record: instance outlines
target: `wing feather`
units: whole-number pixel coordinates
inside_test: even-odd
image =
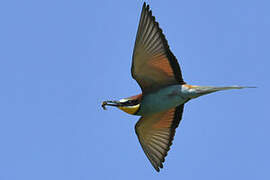
[[[181,71],[177,60],[171,51],[164,35],[159,27],[159,24],[155,21],[155,17],[152,16],[152,12],[149,8],[149,5],[144,4],[142,10],[133,53],[133,58],[131,72],[132,72],[132,76],[138,83],[144,92],[145,92],[168,85],[179,84],[186,84],[183,80]]]
[[[177,107],[167,111],[145,117],[141,117],[141,119],[136,123],[135,130],[137,135],[140,143],[147,157],[155,169],[158,171],[163,167],[162,163],[163,163],[172,143],[175,134],[175,130],[178,126],[181,120],[183,111],[184,105],[181,105]]]

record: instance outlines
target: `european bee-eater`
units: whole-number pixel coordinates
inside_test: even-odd
[[[158,23],[156,22],[151,10],[149,10],[149,5],[143,4],[143,5],[133,53],[133,57],[131,71],[132,76],[141,87],[142,93],[138,95],[122,99],[118,101],[104,101],[102,106],[105,110],[105,105],[114,106],[129,114],[141,116],[140,120],[136,123],[135,130],[144,152],[154,168],[158,171],[163,167],[163,163],[172,143],[175,133],[175,131],[181,120],[185,102],[186,103],[190,100],[206,94],[218,91],[232,89],[241,89],[246,87],[236,86],[221,87],[207,86],[199,86],[189,85],[184,82],[180,68],[176,58],[170,50],[168,43]]]

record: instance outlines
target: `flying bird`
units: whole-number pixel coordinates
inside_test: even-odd
[[[184,104],[193,99],[203,95],[223,90],[247,88],[240,86],[230,86],[224,87],[188,85],[183,79],[180,67],[176,58],[170,49],[167,41],[161,29],[155,19],[148,5],[144,2],[142,9],[134,47],[131,71],[132,77],[137,81],[143,93],[116,101],[103,101],[102,106],[105,110],[107,106],[114,106],[129,114],[141,116],[135,127],[135,131],[144,152],[154,168],[159,172],[161,167],[163,169],[163,163],[172,143],[175,133],[175,131],[181,121],[184,108]]]

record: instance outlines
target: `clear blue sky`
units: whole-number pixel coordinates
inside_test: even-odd
[[[111,108],[107,111],[102,110],[100,103],[104,100],[123,98],[140,93],[139,87],[130,75],[131,58],[140,14],[143,1],[134,0],[106,1],[75,1],[53,0],[41,1],[21,0],[0,1],[0,158],[0,180],[88,180],[93,179],[116,180],[139,179],[226,180],[231,179],[270,180],[270,126],[269,109],[270,25],[269,1],[235,0],[218,1],[214,0],[172,1],[157,0],[150,1],[150,5],[168,40],[171,49],[178,58],[186,82],[199,85],[243,85],[260,87],[256,89],[235,90],[208,95],[189,102],[185,107],[183,119],[179,127],[163,168],[160,173],[156,173],[142,151],[134,131],[134,126],[138,118]]]

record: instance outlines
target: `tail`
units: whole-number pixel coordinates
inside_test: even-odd
[[[257,87],[249,86],[226,86],[222,87],[210,86],[196,86],[198,87],[194,87],[194,89],[199,96],[215,92],[220,91],[234,89],[252,88],[256,88]]]

